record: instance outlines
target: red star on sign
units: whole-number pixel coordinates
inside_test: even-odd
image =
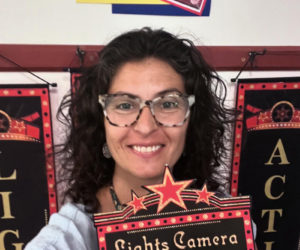
[[[198,197],[196,201],[196,203],[198,203],[202,201],[208,204],[209,205],[210,205],[209,201],[209,197],[214,195],[214,192],[209,192],[208,193],[207,188],[205,184],[202,189],[203,190],[196,190],[195,192],[197,193]]]
[[[172,176],[168,167],[166,167],[164,175],[163,184],[161,184],[146,186],[146,188],[156,193],[160,196],[158,208],[157,213],[158,213],[163,209],[170,203],[172,202],[185,209],[187,209],[183,200],[180,194],[183,190],[193,182],[193,180],[191,180],[175,182]]]
[[[140,197],[140,198],[136,196],[136,195],[132,190],[132,201],[131,201],[126,204],[133,207],[133,211],[135,215],[139,210],[143,209],[147,210],[148,209],[144,206],[143,202],[144,198],[142,197]]]

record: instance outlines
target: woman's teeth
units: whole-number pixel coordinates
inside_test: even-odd
[[[158,145],[154,146],[133,146],[133,149],[136,151],[143,153],[148,153],[157,151],[160,147],[161,149],[161,145]]]

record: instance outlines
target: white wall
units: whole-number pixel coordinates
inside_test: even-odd
[[[130,15],[119,15],[111,13],[111,4],[80,4],[73,0],[0,0],[0,43],[27,44],[91,44],[96,45],[105,44],[113,37],[121,32],[131,29],[146,26],[161,28],[180,34],[185,33],[193,35],[200,39],[199,44],[211,45],[300,45],[300,31],[299,26],[300,0],[212,0],[211,13],[209,17],[177,17]]]

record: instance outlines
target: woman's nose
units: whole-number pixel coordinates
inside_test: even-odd
[[[149,134],[158,128],[158,125],[153,116],[149,107],[144,107],[141,111],[140,115],[137,121],[133,126],[134,126],[134,130],[140,133],[145,134]]]

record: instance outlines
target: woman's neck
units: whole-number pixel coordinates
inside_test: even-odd
[[[120,202],[120,203],[125,204],[132,200],[132,191],[139,197],[140,197],[149,193],[149,191],[142,187],[145,185],[149,185],[142,180],[134,181],[130,180],[130,182],[123,178],[118,178],[118,176],[114,176],[112,181],[112,185],[117,196]]]
[[[135,179],[127,177],[124,173],[120,174],[116,172],[113,177],[111,186],[106,186],[100,189],[97,193],[97,198],[100,204],[101,208],[101,212],[110,212],[118,210],[123,205],[127,203],[132,200],[132,191],[139,197],[146,195],[150,192],[146,189],[142,187],[144,186],[158,184],[162,182],[162,180],[154,179]]]

